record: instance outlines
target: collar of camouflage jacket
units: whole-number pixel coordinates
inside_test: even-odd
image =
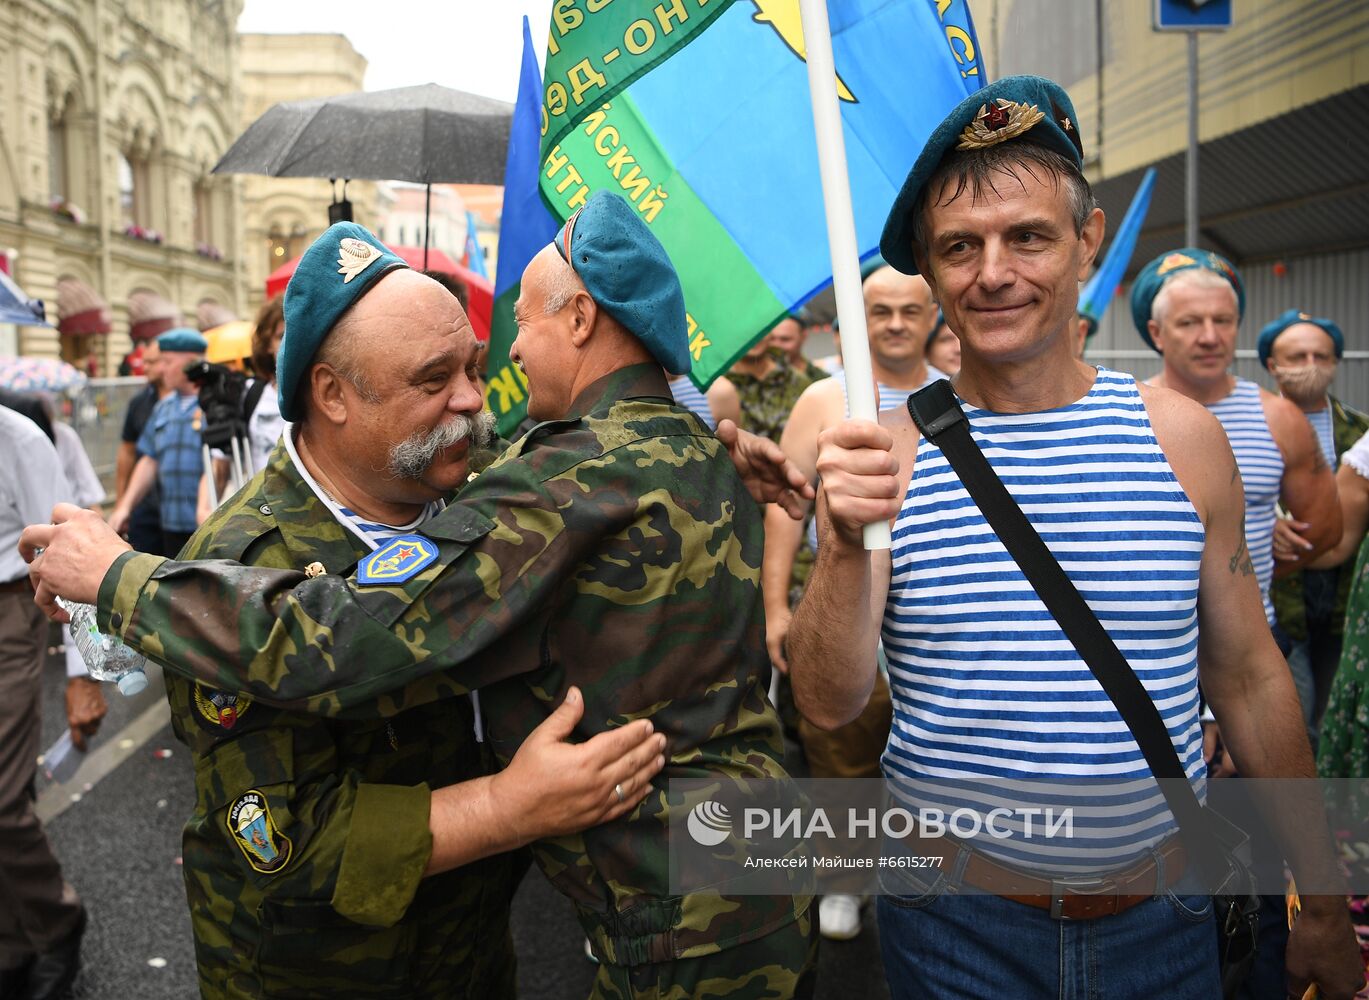
[[[319,561],[328,573],[345,575],[359,559],[370,551],[368,546],[340,524],[300,474],[282,441],[277,443],[268,462],[260,492],[263,500],[259,512],[273,519],[284,541],[299,566]]]
[[[583,389],[570,405],[564,419],[575,420],[594,413],[607,411],[613,404],[622,400],[636,398],[659,398],[670,404],[674,398],[662,368],[655,363],[642,363],[621,368],[602,377]]]

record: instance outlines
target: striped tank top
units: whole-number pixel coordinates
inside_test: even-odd
[[[693,412],[707,425],[710,430],[716,431],[716,422],[705,394],[696,386],[687,375],[669,381],[669,385],[676,404]]]
[[[882,412],[902,406],[911,392],[919,390],[939,379],[948,378],[945,374],[929,365],[926,370],[927,374],[922,383],[912,390],[891,387],[881,382],[877,383],[878,397],[878,411]],[[832,378],[841,385],[844,395],[846,391],[846,374],[844,369],[833,374]],[[849,417],[849,401],[847,412]]]
[[[1024,808],[1073,806],[1070,840],[1044,838],[1021,818],[998,825],[1003,836],[973,836],[977,848],[1009,864],[1059,874],[1092,872],[1124,866],[1174,831],[1174,822],[1137,744],[1116,709],[980,513],[937,446],[922,438],[918,447],[912,480],[894,528],[891,581],[882,629],[895,713],[882,768],[896,795],[916,808],[992,810],[1006,796]],[[1133,376],[1100,368],[1089,394],[1069,406],[1037,413],[1005,414],[964,406],[970,427],[988,460],[1119,647],[1156,703],[1195,792],[1205,797],[1197,676],[1197,593],[1205,530],[1155,438]]]
[[[1224,427],[1234,453],[1244,487],[1246,514],[1246,542],[1256,573],[1267,619],[1272,626],[1275,621],[1275,612],[1269,595],[1274,566],[1272,538],[1284,467],[1283,457],[1270,432],[1261,401],[1259,385],[1237,377],[1235,388],[1227,397],[1206,406]]]
[[[1339,464],[1335,450],[1334,431],[1331,409],[1329,405],[1320,410],[1305,414],[1311,424],[1315,433],[1324,458],[1329,466],[1333,471],[1338,469]]]

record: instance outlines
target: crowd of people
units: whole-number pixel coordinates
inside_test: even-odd
[[[907,803],[945,804],[951,788],[1007,778],[1099,778],[1148,782],[1126,835],[1084,820],[1069,849],[926,835],[919,850],[945,859],[939,870],[882,874],[876,912],[889,990],[896,998],[1101,995],[1124,997],[1354,997],[1366,980],[1354,929],[1369,905],[1347,894],[1304,894],[1294,920],[1291,885],[1259,885],[1258,947],[1238,986],[1209,875],[1156,783],[1156,753],[986,517],[949,452],[909,407],[948,378],[973,443],[1128,665],[1164,735],[1161,749],[1200,799],[1214,780],[1369,776],[1369,588],[1363,542],[1369,523],[1369,419],[1330,395],[1345,335],[1301,302],[1262,329],[1258,352],[1279,392],[1230,374],[1246,298],[1239,270],[1213,251],[1175,247],[1140,268],[1129,301],[1137,333],[1164,363],[1149,382],[1090,363],[1077,294],[1104,239],[1067,93],[1041,77],[1000,79],[953,110],[912,166],[861,286],[879,421],[849,420],[842,358],[809,358],[806,315],[787,314],[704,393],[690,381],[683,297],[673,265],[638,213],[618,195],[594,194],[523,273],[512,356],[529,380],[528,433],[500,442],[482,405],[481,354],[456,289],[411,269],[360,225],[336,223],[308,249],[284,295],[259,314],[239,409],[249,457],[245,484],[231,481],[232,456],[204,448],[200,399],[185,373],[207,346],[196,330],[171,329],[146,350],[148,389],[128,407],[115,503],[105,523],[65,483],[55,458],[46,486],[31,474],[0,511],[0,608],[5,635],[36,635],[56,595],[97,605],[100,627],[165,664],[174,731],[195,757],[196,808],[185,829],[185,878],[203,996],[514,996],[509,901],[530,857],[575,907],[597,967],[595,997],[813,995],[818,940],[859,936],[866,899],[841,893],[671,893],[667,779],[886,778]],[[0,973],[21,997],[59,996],[85,921],[30,812],[35,684],[38,654],[23,648],[0,678],[29,701],[0,698],[0,814],[34,848],[23,868],[0,862],[0,886],[22,905],[0,916]],[[1340,874],[1324,816],[1269,814],[1260,844],[1305,885],[1337,885]],[[893,548],[867,552],[862,528],[891,521]]]

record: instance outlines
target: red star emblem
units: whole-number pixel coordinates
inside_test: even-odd
[[[398,553],[398,558],[401,560],[410,559],[414,554],[414,549],[410,547],[402,547]]]
[[[1009,115],[1007,111],[995,103],[989,107],[988,112],[984,120],[985,127],[995,131],[1004,127],[1009,124]]]

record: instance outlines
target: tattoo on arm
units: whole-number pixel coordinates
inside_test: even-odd
[[[1233,575],[1239,570],[1242,576],[1248,577],[1255,574],[1255,569],[1248,549],[1245,532],[1245,518],[1243,514],[1240,531],[1240,539],[1236,551],[1229,559],[1229,572]]]
[[[1320,444],[1314,451],[1313,469],[1312,470],[1314,474],[1318,474],[1329,467],[1321,449]]]

